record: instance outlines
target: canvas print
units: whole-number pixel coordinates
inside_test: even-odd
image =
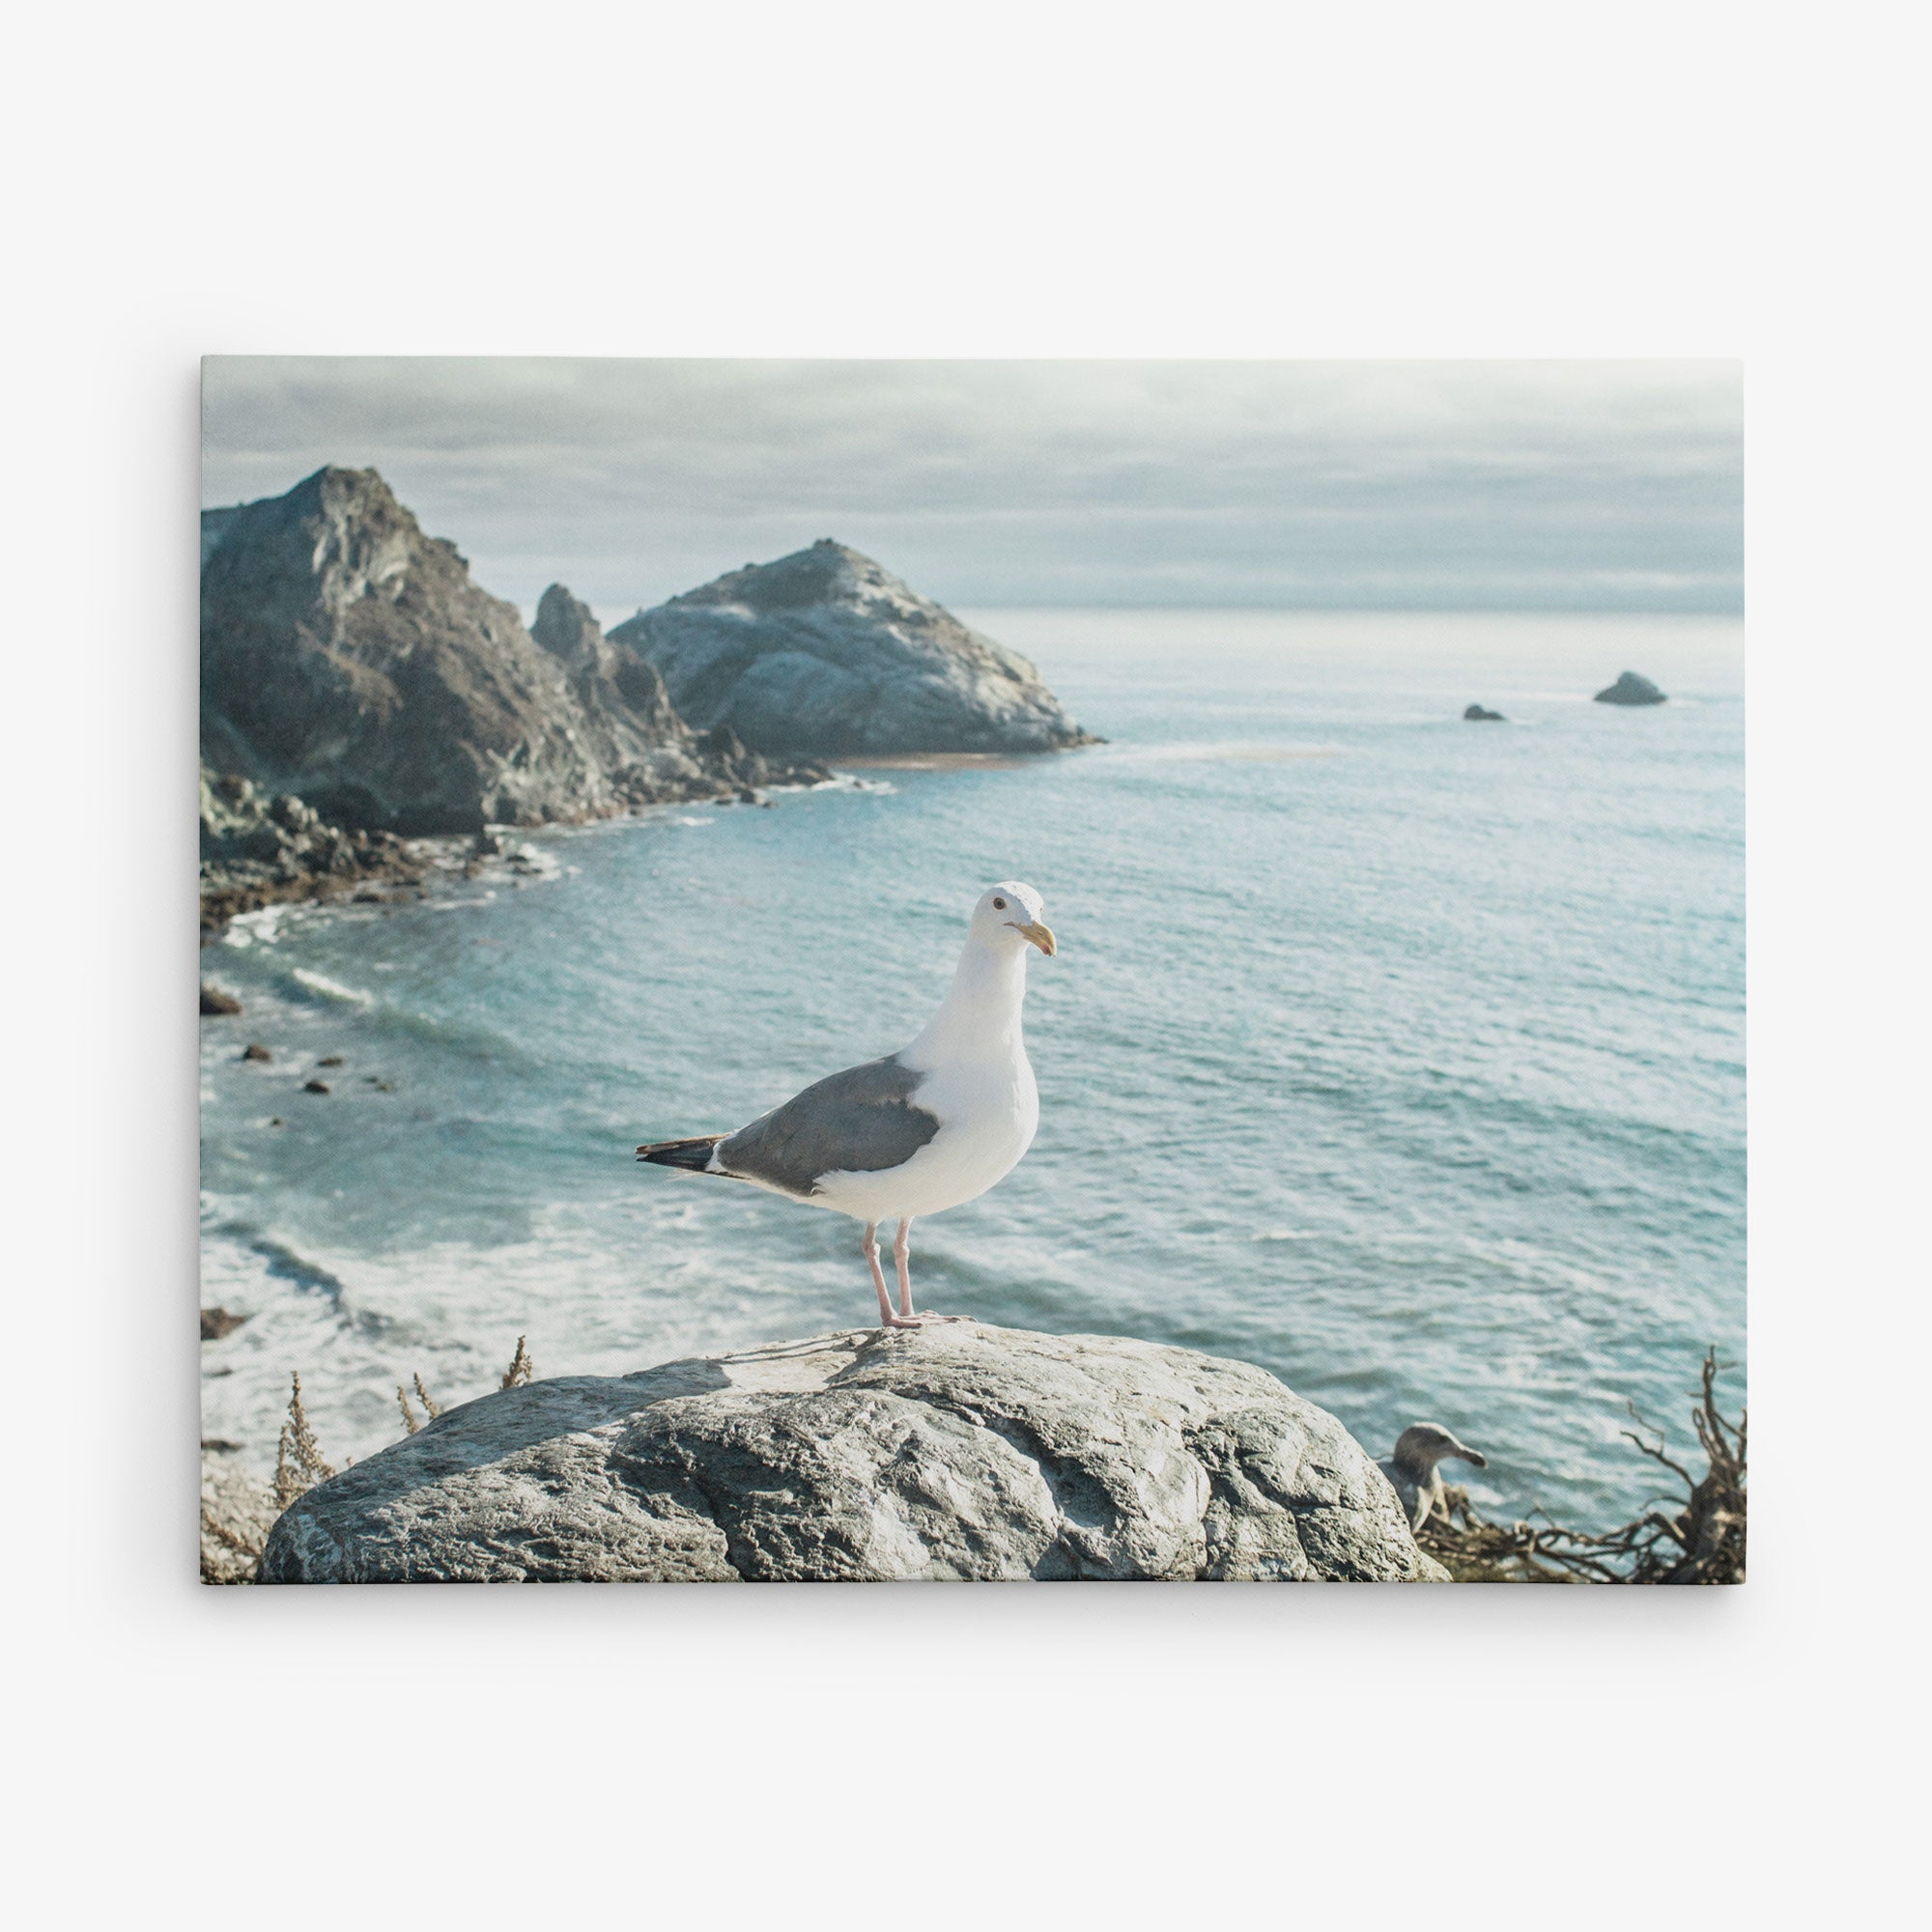
[[[1746,1575],[1742,376],[1710,362],[810,362],[213,356],[205,363],[200,599],[202,1577],[213,1583],[1003,1580],[1730,1583]]]

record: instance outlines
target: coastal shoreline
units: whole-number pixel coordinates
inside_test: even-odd
[[[234,920],[273,905],[405,904],[433,897],[438,890],[475,879],[491,860],[509,859],[511,870],[546,877],[543,867],[517,862],[529,837],[579,831],[622,820],[641,820],[662,810],[690,805],[770,807],[777,796],[839,787],[846,775],[832,770],[822,778],[717,790],[700,788],[619,810],[531,825],[491,824],[475,835],[427,835],[411,839],[380,835],[365,840],[329,826],[322,830],[349,843],[355,869],[303,868],[298,859],[287,872],[259,862],[249,868],[258,876],[240,875],[236,862],[204,859],[200,869],[200,943],[203,948],[220,938]]]

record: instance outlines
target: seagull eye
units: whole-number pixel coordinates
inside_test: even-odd
[[[1003,910],[1007,909],[1007,901],[1002,897],[996,896],[993,901],[993,906],[995,910]]]

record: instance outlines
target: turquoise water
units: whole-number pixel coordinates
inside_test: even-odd
[[[1650,1470],[1618,1436],[1630,1397],[1688,1441],[1684,1398],[1706,1342],[1743,1360],[1745,1256],[1742,627],[1720,620],[1030,611],[974,613],[974,622],[1031,656],[1104,748],[1009,767],[862,773],[867,784],[781,796],[774,809],[688,807],[530,840],[554,875],[471,881],[419,904],[257,914],[209,950],[203,968],[243,994],[245,1017],[204,1023],[204,1295],[254,1318],[205,1354],[205,1430],[269,1462],[292,1368],[327,1454],[363,1456],[401,1432],[393,1387],[418,1370],[443,1403],[493,1387],[522,1332],[542,1374],[617,1370],[867,1321],[873,1303],[852,1222],[734,1186],[636,1166],[639,1139],[734,1126],[823,1072],[902,1045],[945,990],[966,911],[986,882],[1021,876],[1043,892],[1062,953],[1033,962],[1027,1031],[1042,1099],[1035,1151],[991,1195],[915,1229],[922,1302],[1007,1324],[1135,1334],[1255,1360],[1339,1415],[1378,1454],[1409,1420],[1439,1419],[1492,1458],[1473,1487],[1494,1509],[1607,1521],[1651,1492]],[[1657,678],[1673,701],[1634,713],[1587,701],[1626,667]],[[1463,724],[1472,698],[1504,710],[1506,724]],[[328,1098],[298,1091],[327,1055]],[[273,1049],[269,1066],[238,1060],[246,1039]]]

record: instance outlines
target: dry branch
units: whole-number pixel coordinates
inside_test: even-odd
[[[278,1509],[284,1510],[316,1484],[337,1473],[323,1458],[302,1407],[299,1375],[292,1375],[292,1390],[287,1418],[280,1433],[273,1493]]]
[[[1573,1530],[1545,1518],[1539,1522],[1489,1523],[1475,1514],[1464,1488],[1447,1489],[1444,1512],[1432,1516],[1418,1534],[1419,1544],[1447,1567],[1456,1580],[1636,1583],[1734,1583],[1746,1579],[1747,1411],[1732,1423],[1718,1407],[1716,1378],[1720,1366],[1712,1348],[1702,1363],[1701,1388],[1693,1398],[1692,1424],[1708,1465],[1701,1480],[1667,1454],[1665,1434],[1628,1404],[1634,1429],[1621,1432],[1639,1451],[1677,1476],[1686,1493],[1601,1535]]]
[[[1685,1492],[1597,1537],[1554,1522],[1485,1522],[1470,1506],[1467,1490],[1446,1490],[1444,1511],[1429,1519],[1415,1538],[1460,1582],[1743,1582],[1745,1578],[1745,1444],[1749,1414],[1741,1409],[1734,1423],[1718,1406],[1718,1350],[1709,1348],[1690,1415],[1707,1468],[1697,1477],[1665,1452],[1664,1432],[1628,1404],[1634,1428],[1622,1435],[1683,1483]]]

